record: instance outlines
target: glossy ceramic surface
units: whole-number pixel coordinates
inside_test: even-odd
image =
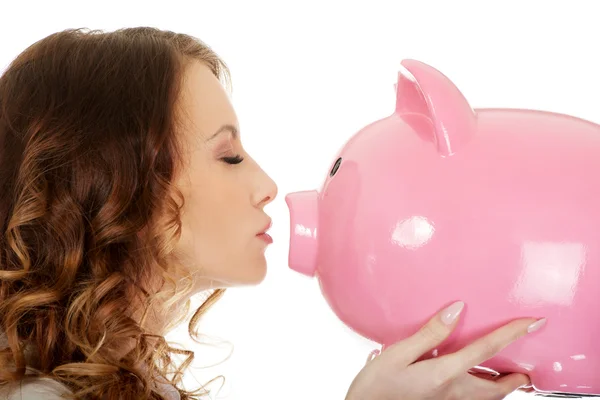
[[[466,301],[466,308],[454,335],[431,356],[454,351],[472,340],[517,317],[548,317],[548,323],[542,330],[517,341],[482,366],[501,372],[527,372],[538,390],[569,393],[600,394],[600,221],[600,125],[569,116],[532,110],[502,109],[473,109],[452,82],[436,69],[414,60],[405,60],[397,83],[397,108],[389,117],[372,123],[351,137],[334,159],[321,189],[290,193],[286,198],[291,217],[289,261],[291,269],[318,279],[323,294],[338,317],[357,333],[387,346],[412,334],[436,312],[456,300]]]

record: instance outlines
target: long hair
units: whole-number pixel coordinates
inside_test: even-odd
[[[107,33],[80,29],[61,31],[38,41],[21,53],[0,78],[0,325],[9,346],[0,350],[0,385],[20,380],[31,370],[67,385],[78,399],[163,399],[156,389],[158,382],[182,383],[182,374],[192,361],[194,352],[172,348],[162,336],[149,335],[143,328],[143,321],[133,317],[133,303],[160,315],[191,291],[191,282],[184,279],[172,261],[173,245],[180,233],[180,211],[184,199],[171,183],[182,162],[182,150],[176,132],[178,126],[176,110],[186,64],[195,59],[205,63],[219,79],[228,80],[229,72],[224,62],[205,44],[191,36],[150,28],[130,28]],[[193,316],[188,329],[192,337],[200,316],[221,296],[222,290],[215,290]],[[204,395],[202,388],[193,393],[177,387],[182,400]],[[184,310],[168,310],[170,319],[184,319]],[[125,356],[117,350],[127,343],[135,343]],[[185,355],[185,360],[178,366],[172,354]],[[151,290],[149,282],[157,279],[161,290]]]

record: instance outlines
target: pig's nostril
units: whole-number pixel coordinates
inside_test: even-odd
[[[341,157],[337,159],[330,173],[331,178],[332,177],[335,175],[339,168],[342,161],[342,159]]]

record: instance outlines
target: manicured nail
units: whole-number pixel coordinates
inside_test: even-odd
[[[530,333],[534,332],[542,328],[546,323],[546,318],[543,318],[533,323],[528,327],[527,331]]]
[[[459,301],[454,303],[442,311],[441,318],[444,324],[450,325],[457,319],[464,307],[464,303],[461,301]]]

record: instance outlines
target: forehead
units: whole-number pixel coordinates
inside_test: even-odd
[[[203,62],[194,61],[188,65],[185,71],[180,101],[180,108],[184,126],[189,128],[185,130],[207,139],[225,124],[237,126],[237,118],[227,92],[219,80]]]

